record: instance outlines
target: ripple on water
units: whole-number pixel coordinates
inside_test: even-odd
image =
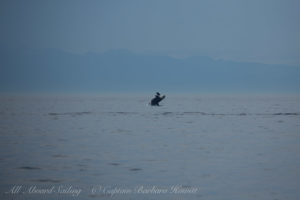
[[[60,179],[49,179],[45,178],[47,179],[32,179],[31,181],[35,182],[46,183],[60,183],[64,181]]]
[[[122,165],[119,163],[109,163],[109,165],[116,166]]]
[[[84,111],[82,112],[70,112],[60,113],[52,112],[47,114],[50,116],[56,117],[59,116],[74,116],[72,117],[76,116],[87,115],[93,113],[89,111]]]
[[[141,171],[143,169],[139,168],[132,168],[128,170],[132,171]]]
[[[67,158],[68,156],[67,155],[59,154],[54,154],[56,155],[52,155],[52,157],[57,158]]]
[[[16,169],[29,170],[41,170],[41,168],[39,167],[27,166],[23,166]]]

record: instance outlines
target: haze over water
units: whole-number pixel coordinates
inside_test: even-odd
[[[55,198],[74,199],[91,199],[95,198],[110,199],[172,199],[176,198],[195,199],[297,199],[299,195],[299,181],[298,176],[300,167],[299,150],[300,143],[299,132],[300,111],[299,96],[198,96],[194,95],[184,96],[170,95],[162,102],[160,107],[148,106],[149,96],[106,95],[102,96],[28,97],[14,98],[2,97],[0,106],[1,128],[1,179],[0,183],[1,199],[51,199]],[[50,194],[38,194],[29,188],[34,186],[40,189],[54,188]],[[23,194],[12,194],[8,192],[16,185],[21,185]],[[175,193],[172,189],[177,186],[190,192]],[[75,198],[76,189],[82,191]],[[67,192],[61,193],[59,188],[64,188]],[[167,191],[159,194],[158,189]],[[131,191],[124,195],[124,190]],[[148,194],[144,194],[148,188]]]

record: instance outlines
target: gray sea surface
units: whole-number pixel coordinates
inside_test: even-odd
[[[300,194],[300,96],[260,95],[227,96],[209,95],[168,95],[159,107],[148,106],[151,96],[136,94],[132,95],[24,96],[0,96],[0,199],[158,199],[253,200],[299,200]]]

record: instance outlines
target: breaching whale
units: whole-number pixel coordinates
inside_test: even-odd
[[[154,98],[151,100],[150,105],[153,106],[159,106],[159,102],[162,101],[165,97],[165,95],[161,96],[160,97],[160,93],[158,92],[157,92]]]

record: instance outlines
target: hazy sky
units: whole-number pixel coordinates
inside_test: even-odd
[[[269,63],[280,63],[300,65],[300,1],[294,0],[97,0],[68,0],[18,0],[0,0],[0,44],[5,46],[33,48],[57,48],[72,52],[101,52],[113,49],[123,48],[138,52],[148,52],[180,56],[201,55],[231,60],[251,61]]]

